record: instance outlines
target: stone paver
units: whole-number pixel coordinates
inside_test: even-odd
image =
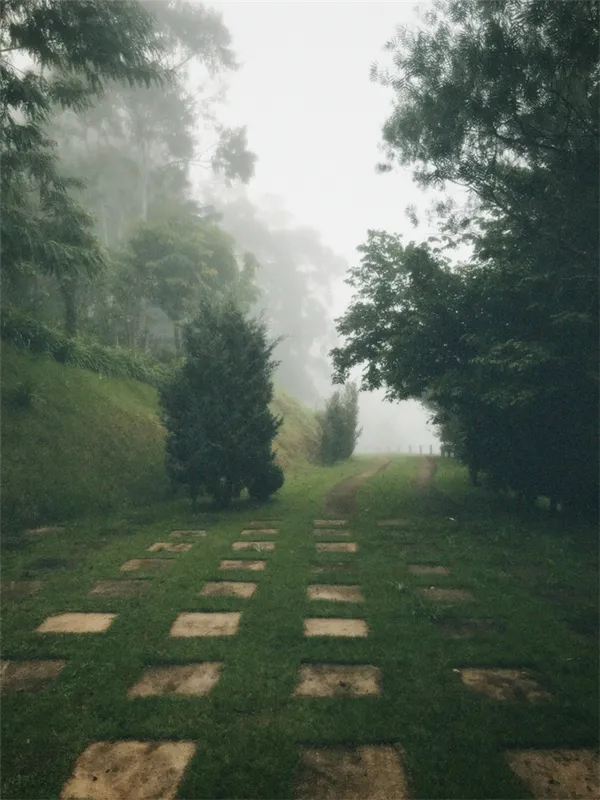
[[[495,620],[487,618],[464,618],[460,619],[452,618],[438,618],[432,621],[435,626],[447,637],[460,639],[481,636],[494,631],[502,629],[503,624]]]
[[[420,575],[449,575],[451,570],[446,567],[441,565],[415,564],[408,565],[408,570],[411,574]]]
[[[332,528],[331,529],[325,528],[317,528],[312,531],[314,536],[321,537],[328,537],[332,536],[341,538],[342,537],[346,538],[350,536],[350,532],[345,530]]]
[[[515,669],[471,668],[462,668],[457,670],[464,684],[470,688],[482,693],[497,700],[517,700],[524,699],[532,703],[551,699],[550,693],[543,689],[535,678],[526,670]]]
[[[38,580],[30,581],[13,581],[3,580],[0,585],[0,597],[4,599],[18,599],[37,592],[42,588],[43,582]]]
[[[232,636],[236,634],[239,628],[241,612],[218,612],[194,613],[179,613],[169,632],[172,637],[197,637],[220,636]]]
[[[40,659],[19,661],[13,660],[4,660],[0,662],[0,692],[37,692],[42,690],[56,679],[60,672],[66,664],[65,660]]]
[[[277,525],[281,524],[282,520],[280,519],[271,519],[267,520],[254,520],[249,522],[248,525],[249,528],[270,528]]]
[[[190,741],[133,741],[128,740],[91,743],[76,760],[73,773],[62,789],[60,800],[147,800],[175,800],[185,770],[195,751],[196,745]]]
[[[315,545],[317,552],[357,552],[359,546],[354,542],[320,542]]]
[[[190,543],[186,543],[156,542],[148,548],[148,551],[153,552],[162,552],[160,551],[177,553],[182,552],[188,552],[194,545]]]
[[[600,752],[590,749],[553,749],[549,750],[534,750],[510,751],[506,756],[510,767],[528,787],[532,796],[541,800],[597,800],[600,796]]]
[[[437,601],[451,602],[456,601],[465,601],[474,600],[474,597],[471,592],[465,590],[435,587],[422,588],[416,589],[416,593],[430,600]]]
[[[219,681],[222,663],[206,662],[148,668],[137,683],[128,691],[128,698],[142,697],[169,694],[206,696]]]
[[[262,551],[274,551],[276,547],[275,543],[270,541],[258,541],[254,542],[247,541],[243,542],[234,542],[232,545],[232,550],[237,551],[252,550],[261,552]]]
[[[245,529],[241,531],[241,535],[247,536],[252,535],[278,535],[278,529],[268,528],[263,528],[259,529],[257,528],[255,529]]]
[[[228,559],[220,561],[220,570],[235,570],[258,571],[263,571],[266,567],[266,561],[254,560],[237,560]]]
[[[175,563],[174,559],[132,559],[122,564],[119,571],[127,572],[140,570],[143,571],[157,571],[168,567]]]
[[[355,638],[368,636],[368,626],[364,620],[356,619],[334,618],[309,618],[304,620],[304,634],[309,637],[316,636],[349,637]]]
[[[27,530],[26,533],[30,535],[44,535],[54,533],[59,533],[65,530],[64,526],[40,526],[42,527],[32,528]]]
[[[249,598],[256,592],[257,584],[252,582],[232,581],[217,581],[213,582],[207,582],[199,594],[202,596],[231,597]]]
[[[97,633],[106,632],[118,614],[112,613],[87,613],[72,612],[49,616],[35,631],[39,633]]]
[[[363,602],[364,598],[362,594],[360,586],[350,585],[341,585],[320,584],[316,585],[311,585],[307,587],[307,595],[309,599],[316,600],[338,601],[345,602]]]
[[[313,665],[301,665],[298,683],[294,692],[294,696],[301,697],[310,697],[325,696],[330,697],[347,696],[367,696],[380,694],[381,672],[379,668],[369,665],[352,665],[317,664]]]
[[[146,591],[150,588],[150,581],[146,580],[104,580],[100,581],[87,593],[92,596],[97,595],[113,597],[129,597],[136,596]]]
[[[207,536],[207,532],[204,530],[176,530],[169,533],[170,538],[178,539],[185,538],[201,538]]]
[[[313,521],[314,528],[327,528],[329,527],[334,528],[343,527],[347,525],[347,520],[337,519],[318,519]]]

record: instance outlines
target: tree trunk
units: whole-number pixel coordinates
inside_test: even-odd
[[[71,338],[76,336],[78,325],[78,312],[76,296],[76,281],[72,278],[59,280],[60,292],[63,298],[65,315],[64,320],[65,333]]]

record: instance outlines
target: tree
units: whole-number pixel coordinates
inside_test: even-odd
[[[271,378],[276,365],[271,356],[276,342],[268,343],[263,323],[245,317],[232,301],[217,303],[202,301],[197,316],[182,329],[186,360],[173,379],[161,392],[162,415],[167,431],[167,469],[174,485],[183,485],[194,503],[202,489],[212,495],[220,506],[227,506],[243,487],[247,487],[254,498],[265,499],[283,484],[283,474],[274,461],[272,442],[282,421],[274,417],[268,408],[273,394]]]
[[[324,410],[318,414],[322,434],[320,456],[322,463],[329,465],[348,459],[353,453],[361,431],[358,427],[358,398],[359,392],[355,383],[345,385],[343,391],[335,391],[327,401]]]

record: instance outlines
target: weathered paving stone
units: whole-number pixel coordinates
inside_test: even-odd
[[[551,750],[536,750],[508,751],[507,758],[509,766],[528,787],[532,796],[541,800],[597,800],[600,796],[600,753],[591,749],[555,749]]]
[[[463,668],[457,670],[464,684],[470,688],[497,700],[525,700],[534,703],[551,699],[551,694],[542,688],[536,679],[526,670],[513,669],[471,668]]]
[[[418,575],[450,575],[450,569],[440,565],[416,564],[408,565],[408,571],[413,574]]]
[[[307,594],[309,599],[346,602],[363,602],[364,598],[362,594],[360,586],[348,585],[334,585],[325,584],[321,585],[311,585],[307,587]]]
[[[43,633],[98,633],[105,632],[111,625],[117,615],[113,613],[84,613],[74,612],[49,616],[36,630],[36,632]]]
[[[248,523],[248,527],[256,529],[265,528],[271,528],[274,526],[281,524],[282,520],[280,519],[271,519],[269,520],[253,520]]]
[[[352,574],[357,572],[357,565],[354,563],[329,561],[311,565],[311,570],[313,574],[320,574],[334,572],[348,573]]]
[[[474,600],[474,596],[469,591],[458,589],[448,589],[436,587],[425,587],[416,589],[416,593],[430,600],[449,602]]]
[[[42,690],[56,679],[65,665],[66,660],[57,660],[42,659],[25,661],[7,660],[0,661],[0,692],[37,692]]]
[[[461,639],[472,638],[486,634],[501,629],[503,625],[495,620],[487,618],[467,618],[463,619],[447,618],[439,618],[432,621],[437,628],[445,635],[451,638]]]
[[[238,632],[241,612],[219,612],[197,613],[180,613],[171,627],[170,636],[175,637],[197,637],[220,636],[233,636]]]
[[[75,762],[73,774],[62,789],[60,800],[148,800],[175,800],[186,768],[195,751],[195,743],[188,741],[126,741],[97,742],[88,746]]]
[[[32,528],[27,530],[26,533],[30,535],[43,535],[62,532],[66,529],[62,526],[40,526],[42,527]]]
[[[350,532],[344,530],[332,528],[331,529],[323,528],[318,528],[313,530],[313,535],[319,537],[326,537],[333,536],[341,538],[341,537],[345,537],[345,538],[350,536]]]
[[[169,534],[170,538],[178,539],[185,538],[201,538],[207,536],[207,532],[204,530],[176,530]]]
[[[13,581],[3,580],[0,585],[0,597],[3,599],[19,599],[39,591],[43,585],[42,581],[37,580],[31,581]]]
[[[320,542],[315,545],[317,552],[357,552],[359,546],[354,542]]]
[[[391,519],[380,521],[376,524],[380,527],[403,527],[406,523],[406,519],[397,518],[395,519]]]
[[[228,559],[220,561],[220,570],[235,570],[258,571],[263,571],[266,567],[266,562],[258,560],[237,560]]]
[[[150,583],[148,580],[104,580],[99,582],[87,593],[90,595],[97,595],[113,597],[131,597],[136,596],[148,590]]]
[[[188,552],[194,546],[190,543],[182,543],[158,542],[151,545],[148,549],[149,552],[162,552],[160,551],[177,553],[182,552]]]
[[[304,634],[309,637],[316,636],[349,637],[355,638],[360,637],[366,637],[368,634],[368,626],[364,620],[356,619],[328,618],[310,618],[304,620]]]
[[[270,541],[251,542],[247,541],[245,542],[234,542],[232,545],[232,550],[237,551],[249,550],[260,551],[274,551],[276,547],[275,543]]]
[[[128,691],[128,698],[143,697],[169,694],[206,696],[219,681],[222,663],[206,662],[148,668],[137,683]]]
[[[268,528],[263,528],[259,529],[257,528],[255,529],[245,529],[241,531],[241,535],[247,536],[252,535],[278,535],[278,529]]]
[[[168,567],[175,563],[173,559],[131,559],[120,566],[120,571],[127,572],[140,570],[141,571],[157,571]]]
[[[294,800],[386,800],[407,800],[409,793],[401,753],[394,747],[378,745],[364,745],[354,748],[303,748],[300,753],[300,769],[296,781],[293,794]]]
[[[294,696],[305,697],[371,696],[380,694],[381,672],[379,668],[369,665],[354,665],[316,664],[314,665],[302,665],[300,670],[298,683],[294,692]]]
[[[201,597],[202,596],[233,597],[248,598],[254,595],[258,584],[252,582],[232,581],[216,581],[214,582],[207,582],[200,593]]]
[[[318,519],[313,521],[314,528],[329,528],[327,527],[336,528],[343,527],[347,525],[347,520],[333,519],[323,520],[325,519]]]

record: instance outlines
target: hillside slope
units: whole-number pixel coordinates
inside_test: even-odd
[[[153,387],[133,380],[107,378],[85,370],[62,365],[50,359],[23,353],[3,343],[1,395],[2,498],[1,505],[3,527],[5,531],[37,523],[43,524],[82,515],[117,509],[127,505],[144,505],[166,495],[169,486],[164,469],[164,430],[159,422],[157,392]],[[275,444],[278,459],[285,470],[292,471],[305,467],[315,458],[318,447],[318,426],[314,414],[283,393],[278,393],[273,404],[273,411],[285,418]]]

